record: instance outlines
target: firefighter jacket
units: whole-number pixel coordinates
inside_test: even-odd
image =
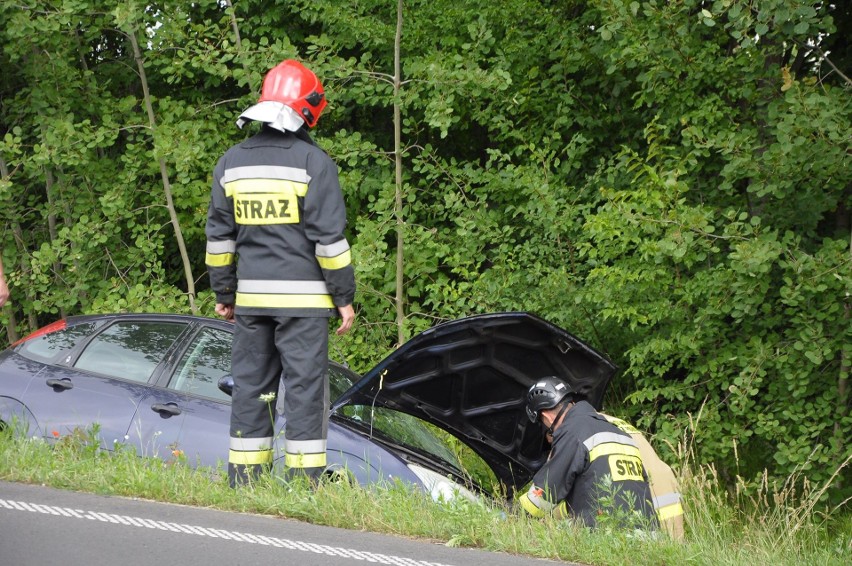
[[[548,460],[534,476],[531,487],[520,499],[521,506],[531,515],[539,517],[551,514],[558,518],[572,517],[591,527],[595,527],[604,515],[611,516],[616,525],[635,528],[656,528],[657,522],[650,491],[639,450],[631,437],[606,420],[587,401],[579,401],[569,411],[554,432],[551,452]]]
[[[235,305],[235,314],[303,317],[328,317],[336,315],[336,307],[349,305],[354,301],[355,283],[349,245],[344,235],[346,220],[344,202],[334,161],[307,138],[265,127],[258,134],[231,148],[221,157],[214,170],[206,230],[207,241],[206,258],[211,284],[218,303]]]
[[[606,419],[631,436],[639,449],[644,467],[649,479],[655,509],[662,527],[675,540],[682,540],[684,536],[684,514],[677,479],[671,467],[659,457],[650,443],[640,431],[622,419],[603,414]]]

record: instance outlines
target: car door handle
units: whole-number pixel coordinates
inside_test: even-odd
[[[173,403],[159,404],[159,403],[151,406],[152,410],[159,413],[163,416],[170,415],[175,416],[181,414],[182,411],[180,407]]]
[[[74,386],[70,379],[66,378],[60,379],[52,379],[47,379],[46,384],[51,387],[56,391],[72,389]]]

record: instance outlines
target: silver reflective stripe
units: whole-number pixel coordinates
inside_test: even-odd
[[[230,437],[230,449],[238,451],[251,451],[268,450],[272,449],[273,443],[273,437],[254,438]]]
[[[544,490],[533,485],[528,491],[527,494],[528,499],[538,508],[546,512],[551,512],[556,505],[548,501],[544,496]]]
[[[652,498],[655,510],[657,509],[678,503],[681,501],[681,497],[679,493],[675,492],[665,494]]]
[[[345,238],[332,244],[326,245],[316,244],[315,255],[319,257],[335,257],[349,250],[350,246]]]
[[[326,440],[294,440],[286,439],[285,444],[285,451],[289,454],[314,454],[325,453],[326,449]]]
[[[210,254],[215,254],[234,253],[236,249],[236,242],[233,240],[226,240],[222,241],[207,241],[206,248],[206,252]]]
[[[637,447],[636,443],[630,436],[623,434],[608,432],[594,434],[583,442],[588,451],[592,451],[596,446],[607,443],[617,443]]]
[[[330,294],[324,281],[277,280],[276,280],[238,280],[237,292],[242,293],[271,294]]]
[[[311,179],[306,170],[297,168],[277,166],[246,166],[227,169],[224,173],[220,181],[221,186],[236,180],[247,179],[276,179],[287,180],[307,184]]]

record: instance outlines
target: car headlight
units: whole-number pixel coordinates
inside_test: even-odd
[[[436,472],[414,464],[408,464],[409,469],[417,476],[426,488],[435,502],[448,502],[454,500],[460,496],[472,502],[479,502],[478,496],[468,489],[454,481]]]

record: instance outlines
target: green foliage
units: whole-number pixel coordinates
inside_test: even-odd
[[[701,418],[693,433],[698,462],[716,462],[724,479],[755,489],[767,467],[773,480],[803,469],[813,482],[832,482],[823,497],[839,503],[852,494],[849,468],[832,477],[832,464],[850,455],[850,289],[852,187],[849,64],[850,8],[806,0],[540,2],[536,0],[487,1],[404,0],[400,93],[393,97],[395,4],[377,0],[240,1],[173,6],[103,1],[65,3],[42,0],[30,5],[0,5],[0,65],[0,218],[3,259],[13,298],[0,319],[21,334],[65,314],[119,310],[189,311],[188,292],[163,192],[158,160],[164,159],[192,265],[201,314],[214,314],[204,269],[204,226],[211,169],[225,148],[249,135],[233,126],[238,113],[255,101],[264,71],[285,57],[305,58],[323,79],[330,105],[313,134],[339,165],[346,198],[358,285],[356,331],[332,338],[332,356],[368,369],[397,345],[395,281],[398,225],[404,238],[404,336],[410,336],[440,321],[490,310],[528,310],[561,325],[609,355],[622,369],[607,398],[664,444],[677,445],[691,419]],[[136,26],[157,125],[152,131],[126,30]],[[402,218],[395,217],[393,103],[401,105]]]
[[[643,425],[654,426],[658,414],[666,423],[659,436],[674,443],[690,417],[703,409],[701,428],[695,433],[705,462],[727,462],[730,470],[756,479],[766,466],[766,450],[770,450],[779,469],[804,468],[813,482],[826,482],[849,450],[835,435],[852,424],[844,410],[845,400],[837,399],[838,380],[845,379],[841,363],[852,337],[842,298],[849,292],[849,259],[845,241],[826,240],[817,255],[801,251],[801,239],[789,232],[782,236],[764,228],[760,219],[741,213],[715,219],[704,206],[687,206],[689,190],[683,183],[664,178],[646,162],[632,156],[627,161],[642,167],[628,190],[605,192],[609,200],[586,224],[593,241],[582,250],[592,267],[581,300],[595,305],[603,318],[631,330],[633,345],[625,351],[629,365],[626,374],[635,381],[627,400],[643,410]],[[666,289],[648,297],[649,289]],[[804,292],[809,299],[800,300],[797,293]]]

